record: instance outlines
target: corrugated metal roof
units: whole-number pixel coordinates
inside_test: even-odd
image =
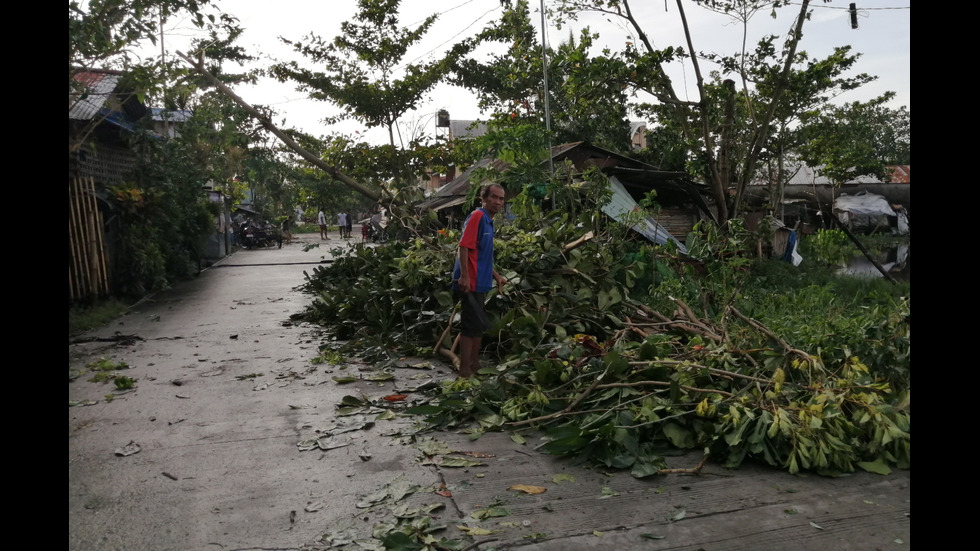
[[[148,111],[134,92],[126,86],[123,72],[108,70],[80,69],[71,74],[69,86],[69,120],[84,121],[92,121],[113,116],[120,122],[131,125],[145,116]]]
[[[102,108],[106,108],[106,103],[118,86],[121,77],[119,73],[108,71],[78,71],[71,76],[75,84],[69,88],[69,119],[82,120],[90,120],[96,117]]]
[[[177,123],[186,122],[192,117],[194,111],[188,110],[168,110],[160,108],[152,108],[150,109],[152,120],[160,122],[164,121]]]
[[[615,172],[629,186],[637,181],[643,182],[644,191],[648,191],[653,185],[662,189],[668,186],[672,189],[691,197],[700,207],[707,209],[695,186],[690,183],[685,173],[661,171],[656,167],[582,141],[552,146],[552,160],[559,161],[566,159],[573,160],[576,167],[598,166],[609,173]],[[440,188],[430,197],[418,205],[419,208],[437,210],[462,203],[472,185],[484,183],[470,181],[475,170],[491,166],[500,171],[506,170],[508,165],[498,159],[485,158],[470,167],[456,178]]]
[[[636,201],[623,184],[616,176],[611,176],[607,182],[613,193],[610,201],[601,207],[602,211],[619,222],[633,222],[631,228],[652,242],[663,245],[670,241],[674,242],[682,253],[687,254],[686,246],[682,243],[657,221],[653,215],[646,214],[640,218],[631,220],[630,217],[635,217],[639,208]]]
[[[818,173],[819,167],[813,167],[802,165],[797,171],[787,184],[791,186],[804,185],[833,186],[834,182],[825,176]],[[892,183],[910,183],[910,165],[897,165],[890,167],[896,170],[892,173],[891,178],[884,181],[874,176],[866,175],[860,176],[843,183],[842,185]]]
[[[418,205],[420,208],[437,210],[461,203],[465,198],[471,185],[471,177],[473,172],[480,168],[485,168],[491,165],[500,170],[507,166],[502,161],[496,160],[491,163],[491,159],[485,158],[470,167],[465,171],[451,181],[437,189],[434,194]]]
[[[449,131],[451,139],[468,138],[476,138],[485,135],[488,130],[488,125],[484,122],[473,120],[450,120],[449,125]]]
[[[891,167],[893,170],[891,174],[890,183],[903,183],[910,184],[910,165],[895,165]]]

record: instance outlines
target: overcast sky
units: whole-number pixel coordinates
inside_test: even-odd
[[[801,48],[812,56],[826,57],[835,46],[848,45],[862,55],[855,70],[880,77],[877,81],[840,97],[838,101],[867,101],[889,90],[898,93],[891,107],[910,106],[910,0],[858,0],[858,29],[851,28],[847,1],[812,1],[813,19],[805,24]],[[262,63],[295,56],[278,38],[300,39],[312,32],[328,40],[340,33],[340,23],[354,18],[357,0],[217,0],[218,7],[238,18],[245,31],[238,44],[264,58]],[[440,16],[425,39],[405,57],[407,62],[435,57],[454,43],[478,32],[501,15],[500,0],[402,0],[400,26],[413,26],[437,11]],[[318,136],[337,132],[358,135],[373,143],[387,143],[386,133],[376,129],[370,131],[354,121],[327,127],[321,119],[338,111],[331,104],[309,100],[291,85],[265,81],[257,86],[239,87],[234,90],[249,103],[267,105],[282,113],[275,121],[285,127],[295,127]],[[740,48],[742,27],[725,16],[703,9],[688,0],[684,5],[697,51],[731,54]],[[657,47],[686,46],[674,0],[633,0],[632,6],[638,20]],[[434,90],[415,113],[406,117],[433,134],[435,112],[446,108],[453,119],[476,119],[486,117],[478,111],[475,99],[464,91],[444,85]],[[617,51],[633,38],[623,24],[592,15],[574,27],[589,26],[600,34],[600,42]],[[749,48],[764,34],[785,34],[796,11],[792,8],[782,8],[775,20],[766,13],[758,13],[750,22]],[[689,64],[673,68],[672,77],[679,94],[696,99],[695,79]],[[167,40],[169,49],[182,49],[186,26],[175,21]],[[559,31],[549,21],[547,39],[554,47],[568,36],[568,28]],[[532,21],[540,24],[539,0],[531,0]]]

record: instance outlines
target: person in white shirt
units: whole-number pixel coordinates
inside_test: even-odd
[[[330,238],[327,234],[327,221],[326,216],[324,212],[321,207],[318,213],[317,218],[317,222],[319,226],[320,232],[320,236],[321,240],[328,239]]]
[[[340,237],[343,238],[345,237],[345,233],[347,222],[347,214],[342,211],[338,215],[338,232]]]

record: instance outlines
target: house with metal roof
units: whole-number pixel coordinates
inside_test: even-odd
[[[69,84],[69,177],[91,177],[103,185],[117,184],[131,171],[135,163],[135,157],[126,142],[125,134],[135,130],[139,121],[148,114],[148,110],[132,89],[125,85],[123,72],[108,70],[80,69],[71,73]]]
[[[127,84],[126,75],[120,71],[92,69],[76,69],[70,72],[69,91],[69,301],[84,300],[109,295],[111,267],[120,230],[107,199],[107,189],[125,183],[137,165],[137,154],[130,148],[129,135],[144,127],[160,137],[176,135],[176,127],[190,116],[190,111],[167,111],[150,109],[141,102],[135,90]],[[229,241],[225,232],[225,216],[219,216],[219,230],[208,240],[205,256],[210,259],[225,256],[229,249]],[[225,199],[219,192],[209,191],[208,196],[212,202],[223,204]]]
[[[106,236],[104,214],[108,207],[103,197],[106,186],[120,184],[136,165],[136,157],[126,143],[123,134],[133,130],[137,121],[147,113],[146,108],[134,93],[125,89],[122,72],[105,70],[76,69],[70,73],[69,86],[69,301],[75,301],[107,296],[110,291],[110,284],[112,240]]]
[[[580,141],[551,147],[551,163],[556,164],[570,162],[579,175],[593,167],[598,167],[608,178],[613,191],[613,200],[602,209],[612,218],[622,219],[636,208],[638,203],[651,191],[656,191],[657,212],[633,228],[652,241],[661,244],[671,241],[684,250],[683,242],[695,224],[705,218],[714,219],[714,215],[706,200],[707,188],[695,183],[683,172],[662,171],[657,167],[593,145],[588,142]],[[487,183],[473,180],[480,169],[491,168],[505,172],[508,164],[498,159],[483,158],[460,175],[434,192],[429,198],[417,205],[420,209],[437,211],[442,214],[451,213],[454,220],[461,221],[464,216],[466,198],[472,186]],[[508,198],[514,195],[514,190],[508,190]]]

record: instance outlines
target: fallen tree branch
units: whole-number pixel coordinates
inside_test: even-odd
[[[670,327],[682,330],[689,333],[693,333],[705,337],[715,342],[722,343],[724,339],[706,327],[700,327],[695,324],[698,322],[672,319],[642,304],[634,304],[640,311],[654,319],[659,320]]]
[[[624,388],[648,386],[655,386],[669,388],[673,383],[661,381],[635,381],[637,382],[619,383],[608,383],[594,387],[598,389],[615,388]],[[707,389],[682,385],[678,387],[689,392],[717,394],[727,397],[732,397],[735,395],[726,391],[715,389]]]
[[[110,337],[99,337],[95,336],[89,337],[82,337],[75,339],[69,341],[69,344],[79,344],[93,342],[126,342],[139,340],[141,341],[145,339],[137,335],[124,335],[117,332],[116,334]]]
[[[759,322],[743,314],[734,306],[730,306],[730,310],[738,317],[747,323],[752,327],[774,340],[788,353],[796,355],[800,357],[804,360],[812,367],[819,367],[818,360],[804,351],[795,348],[778,336],[771,330]]]
[[[226,85],[209,72],[204,65],[203,55],[199,60],[194,60],[178,50],[178,55],[191,65],[193,69],[209,80],[216,88],[240,106],[266,129],[276,136],[287,146],[309,162],[325,171],[331,176],[359,192],[374,201],[380,201],[382,197],[381,193],[369,189],[340,171],[335,167],[326,163],[321,159],[301,146],[287,134],[274,125],[267,115],[260,112],[237,95]]]
[[[710,455],[706,453],[698,464],[692,468],[683,469],[679,468],[671,469],[660,469],[657,474],[699,474],[705,465]]]
[[[602,379],[604,374],[604,373],[595,378],[591,385],[582,392],[565,408],[561,411],[551,414],[521,421],[510,423],[515,426],[530,424],[542,420],[552,418],[557,418],[569,413],[577,405],[594,389],[595,389]]]
[[[660,381],[640,381],[629,383],[617,383],[597,384],[598,378],[593,384],[578,396],[569,406],[558,412],[520,421],[509,422],[508,425],[518,426],[556,419],[571,415],[582,415],[591,413],[608,412],[608,409],[595,409],[579,411],[570,411],[587,395],[596,389],[640,387],[645,386],[653,386],[665,388],[669,388],[672,383]],[[717,394],[730,399],[734,394],[722,390],[707,389],[681,385],[680,388],[691,393],[704,393]]]
[[[671,297],[681,310],[684,315],[688,318],[689,322],[693,324],[705,332],[709,337],[718,342],[723,342],[725,341],[724,337],[713,330],[694,313],[690,306],[686,304],[683,300]]]
[[[716,375],[743,379],[772,385],[773,381],[729,371],[710,367],[681,360],[676,360],[658,359],[656,360],[627,362],[632,367],[637,367],[648,366],[654,364],[673,365],[677,365],[699,369],[705,369],[710,373]]]
[[[563,249],[563,253],[566,253],[580,246],[585,243],[594,238],[594,232],[590,231],[579,238],[565,245]]]

